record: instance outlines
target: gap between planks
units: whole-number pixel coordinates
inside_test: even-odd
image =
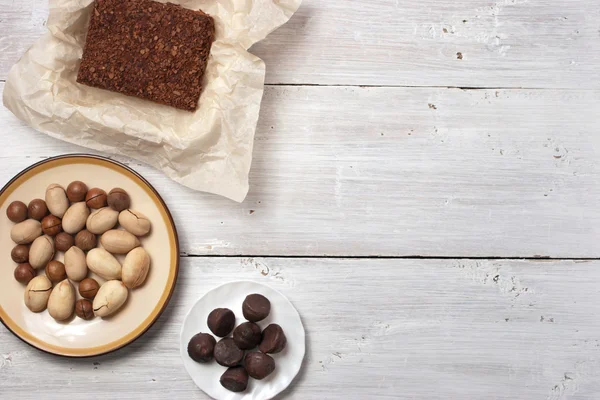
[[[261,258],[300,259],[336,259],[369,260],[413,260],[417,259],[428,260],[490,260],[533,261],[543,262],[562,261],[587,262],[600,260],[600,258],[589,258],[583,257],[567,258],[543,256],[528,257],[492,256],[421,256],[417,255],[397,256],[379,256],[375,255],[361,256],[343,256],[321,255],[268,255],[246,254],[225,255],[215,254],[190,254],[183,252],[179,257],[192,258]]]
[[[592,88],[546,88],[524,87],[498,86],[476,86],[472,87],[431,85],[426,86],[414,85],[363,85],[341,84],[326,84],[304,83],[265,83],[264,86],[275,87],[343,87],[366,88],[403,88],[412,89],[416,88],[429,89],[455,89],[467,91],[472,90],[532,90],[541,91],[545,90],[566,91],[593,91],[598,89]],[[0,79],[0,83],[5,83],[7,79]]]

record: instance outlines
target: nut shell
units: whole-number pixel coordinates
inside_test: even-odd
[[[118,220],[119,213],[116,211],[108,207],[103,208],[99,209],[92,212],[87,219],[86,224],[87,230],[95,234],[100,235],[113,228],[116,224]]]
[[[102,208],[107,206],[107,195],[105,191],[99,188],[91,188],[87,193],[85,199],[86,203],[89,208],[98,209]]]
[[[87,253],[86,262],[89,269],[104,279],[109,280],[114,280],[121,279],[122,273],[122,268],[120,263],[114,256],[104,249],[100,248],[94,248]]]
[[[113,188],[109,193],[107,198],[107,202],[110,207],[115,210],[119,212],[129,208],[130,204],[130,197],[124,189],[120,188]]]
[[[51,214],[43,218],[41,222],[42,229],[44,234],[50,236],[55,236],[63,230],[62,223],[61,219]]]
[[[111,280],[103,284],[100,288],[93,302],[93,308],[95,316],[104,317],[109,316],[121,308],[126,301],[128,296],[128,290],[122,282],[117,280]]]
[[[85,252],[91,250],[96,247],[97,243],[97,239],[96,235],[92,233],[87,230],[81,230],[75,237],[75,245]]]
[[[88,189],[86,184],[80,181],[72,181],[68,186],[66,192],[68,198],[72,203],[85,201],[85,199]]]
[[[88,269],[86,261],[86,256],[84,252],[79,247],[73,246],[64,254],[64,263],[66,274],[70,280],[78,282],[86,278],[88,273]]]
[[[93,311],[93,307],[92,302],[86,299],[79,299],[75,304],[75,312],[78,317],[85,320],[92,320],[95,316]]]
[[[145,281],[149,271],[150,265],[150,255],[141,247],[137,247],[129,252],[125,258],[122,267],[122,281],[128,288],[132,289],[141,286]]]
[[[34,269],[44,268],[49,261],[53,259],[55,253],[54,244],[52,237],[45,235],[46,236],[41,236],[34,240],[30,248],[29,255],[29,262]]]
[[[6,213],[9,220],[15,223],[23,222],[27,217],[28,212],[27,207],[23,202],[19,201],[12,201],[7,208]]]
[[[48,278],[44,275],[39,275],[32,279],[27,286],[24,293],[24,297],[25,305],[33,312],[41,312],[45,310],[52,290],[52,284]]]
[[[65,279],[56,285],[52,291],[47,304],[49,314],[57,321],[63,321],[69,318],[73,315],[75,304],[75,292],[73,287],[69,280]]]
[[[121,226],[126,230],[136,236],[143,236],[149,233],[151,229],[151,223],[149,219],[145,215],[140,212],[131,209],[127,209],[120,212],[118,217],[118,221]]]
[[[45,201],[41,199],[34,199],[29,203],[28,208],[28,218],[34,219],[40,221],[48,214],[48,209]]]
[[[82,230],[86,226],[86,222],[90,212],[85,202],[78,202],[71,205],[65,214],[62,220],[62,229],[66,232],[70,234],[75,234]]]
[[[42,229],[41,224],[39,221],[32,219],[28,219],[24,221],[14,225],[11,230],[10,234],[13,241],[17,244],[28,244],[33,242],[37,238],[42,235]]]
[[[57,184],[52,184],[46,189],[45,200],[47,207],[51,214],[55,215],[57,217],[62,218],[69,207],[69,201],[67,197],[66,193],[63,187]]]
[[[17,266],[14,272],[14,276],[17,281],[23,284],[27,285],[37,274],[35,270],[31,266],[29,263],[22,263]]]
[[[58,283],[66,279],[67,277],[65,270],[65,265],[59,261],[55,260],[48,262],[45,269],[45,273],[49,280],[54,283]]]
[[[100,287],[100,286],[96,280],[92,278],[86,278],[79,283],[79,292],[81,296],[87,299],[92,300],[94,299]]]
[[[23,263],[27,263],[29,259],[29,247],[26,245],[16,245],[11,251],[11,257],[13,261],[19,264]]]
[[[65,252],[74,245],[74,237],[66,232],[62,232],[57,235],[56,235],[54,239],[56,251],[60,251]]]
[[[137,237],[130,233],[126,231],[113,229],[106,232],[100,237],[100,242],[105,249],[109,252],[113,254],[126,254],[135,248],[140,246],[140,242]]]

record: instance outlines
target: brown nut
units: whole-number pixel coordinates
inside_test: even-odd
[[[63,281],[67,278],[65,266],[62,262],[54,260],[49,262],[46,266],[45,271],[46,275],[51,282],[56,283]]]
[[[23,263],[27,263],[29,259],[29,247],[26,245],[17,245],[12,249],[11,253],[11,257],[13,261],[19,264]]]
[[[62,232],[55,236],[55,249],[58,251],[66,252],[71,247],[74,245],[74,237],[69,234],[65,232]]]
[[[24,297],[24,301],[27,307],[33,312],[41,312],[46,309],[52,289],[52,284],[45,275],[39,275],[32,279],[28,284],[25,290]]]
[[[99,188],[91,188],[87,193],[85,199],[87,206],[95,209],[99,209],[107,205],[107,195],[105,191]]]
[[[130,204],[130,197],[124,189],[118,188],[114,188],[109,192],[107,200],[109,206],[116,211],[122,211],[129,208]]]
[[[7,216],[10,221],[17,223],[24,221],[27,217],[27,206],[23,202],[19,201],[14,201],[10,203],[6,211]]]
[[[20,263],[16,268],[14,272],[14,276],[17,281],[23,284],[27,285],[37,274],[35,270],[31,266],[29,263]]]
[[[48,215],[42,219],[41,225],[42,227],[43,233],[49,236],[55,236],[62,231],[62,223],[61,219],[53,215]]]
[[[55,254],[54,241],[52,237],[46,235],[38,237],[34,240],[30,247],[29,256],[29,262],[33,268],[37,269],[44,268],[47,264],[47,263],[53,259]]]
[[[79,292],[81,296],[89,300],[93,300],[99,290],[100,286],[96,280],[91,278],[86,278],[79,283]]]
[[[67,190],[67,195],[68,199],[72,202],[80,202],[84,201],[87,193],[88,189],[86,184],[80,181],[73,181],[68,185]]]
[[[81,230],[75,237],[75,245],[84,251],[88,251],[96,247],[97,243],[97,236],[87,230]]]
[[[67,278],[56,285],[52,291],[47,304],[48,311],[51,317],[58,321],[64,321],[72,316],[74,310],[76,297],[74,287]]]
[[[28,217],[36,220],[41,221],[48,213],[48,209],[45,201],[41,199],[34,199],[29,203],[28,208]]]
[[[78,317],[83,319],[86,320],[90,320],[94,318],[94,314],[93,309],[92,302],[86,299],[78,299],[75,305],[75,312]]]

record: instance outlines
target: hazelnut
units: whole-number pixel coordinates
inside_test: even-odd
[[[29,258],[29,247],[26,245],[21,244],[14,247],[11,252],[11,257],[13,261],[19,264],[28,262]]]
[[[14,276],[17,281],[21,283],[26,285],[37,275],[35,270],[33,268],[29,263],[20,263],[16,268],[14,272]]]
[[[86,184],[80,181],[73,181],[68,185],[67,190],[67,196],[70,201],[74,203],[83,201],[85,200],[88,189]]]
[[[65,252],[71,248],[74,244],[74,237],[69,234],[65,232],[60,232],[55,238],[54,243],[55,241],[55,247],[56,251],[60,251]]]
[[[99,188],[91,188],[87,193],[85,197],[86,204],[89,208],[98,209],[102,208],[107,206],[107,195],[105,191]]]
[[[114,188],[109,192],[107,200],[109,206],[116,211],[122,211],[129,208],[130,204],[130,197],[124,189],[118,188]]]
[[[27,206],[23,202],[19,201],[13,201],[8,207],[6,213],[10,221],[17,223],[24,221],[27,217]]]
[[[59,261],[54,260],[49,262],[46,266],[45,271],[46,275],[51,282],[56,283],[63,281],[67,278],[65,267],[63,263]]]
[[[81,230],[75,237],[75,245],[84,251],[88,251],[96,247],[97,243],[97,236],[87,230]]]
[[[62,223],[61,219],[53,215],[48,215],[42,219],[41,225],[44,233],[49,236],[55,236],[62,231]]]
[[[100,286],[96,280],[91,278],[86,278],[79,283],[79,292],[81,296],[89,300],[93,300],[99,290]]]
[[[94,315],[92,303],[89,300],[85,299],[78,299],[75,305],[75,312],[78,317],[81,318],[85,320],[90,320],[94,318]]]
[[[28,208],[28,214],[29,218],[34,219],[40,221],[48,214],[48,209],[45,201],[41,199],[34,199],[29,203]]]

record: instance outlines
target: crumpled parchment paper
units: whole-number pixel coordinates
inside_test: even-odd
[[[265,72],[264,62],[247,51],[249,47],[289,20],[300,5],[301,0],[173,0],[169,1],[191,9],[200,9],[215,18],[216,34],[204,80],[204,88],[197,111],[192,113],[76,83],[76,77],[82,55],[90,12],[93,8],[93,0],[51,0],[47,31],[11,69],[3,93],[3,104],[19,118],[34,128],[56,138],[93,149],[131,157],[159,168],[176,181],[193,189],[219,194],[241,203],[248,192],[248,178],[252,155],[253,142],[263,91]]]

